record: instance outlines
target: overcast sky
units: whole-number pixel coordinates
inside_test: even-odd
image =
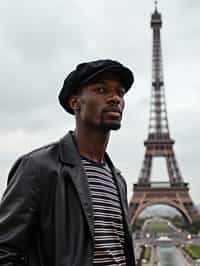
[[[108,149],[115,164],[123,173],[128,185],[128,198],[132,193],[132,184],[137,181],[145,150],[142,142],[147,138],[150,106],[152,33],[150,26],[150,16],[154,9],[154,2],[149,0],[142,0],[138,1],[130,0],[119,1],[113,0],[54,0],[8,1],[1,1],[0,14],[0,64],[1,68],[0,85],[0,152],[0,196],[5,189],[8,171],[17,157],[35,148],[58,139],[70,129],[74,128],[73,117],[65,113],[58,103],[57,96],[67,74],[80,62],[103,58],[109,58],[118,60],[132,69],[135,76],[135,84],[126,96],[126,107],[121,130],[113,133]],[[164,67],[164,75],[170,132],[172,137],[176,142],[174,147],[179,166],[185,181],[190,183],[190,192],[195,202],[200,204],[200,177],[199,173],[200,163],[200,125],[199,121],[200,111],[200,25],[199,21],[200,7],[200,1],[182,0],[159,0],[158,9],[162,14],[163,26],[161,35]],[[154,161],[152,181],[166,180],[166,168],[165,161],[161,158]]]

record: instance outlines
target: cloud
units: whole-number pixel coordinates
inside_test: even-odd
[[[121,169],[128,183],[129,199],[132,193],[132,183],[137,181],[145,151],[143,143],[148,133],[149,114],[150,108],[152,32],[150,25],[150,16],[154,9],[153,2],[143,0],[136,2],[129,0],[125,2],[110,0],[95,1],[89,0],[27,1],[14,2],[9,0],[2,3],[0,13],[0,65],[2,72],[0,79],[0,144],[2,156],[0,160],[0,171],[2,175],[0,189],[0,195],[5,186],[8,169],[19,155],[37,147],[59,138],[69,129],[74,127],[73,117],[66,115],[57,102],[57,96],[65,77],[79,62],[101,58],[115,58],[133,69],[135,77],[135,84],[131,90],[126,96],[126,109],[121,130],[112,134],[112,138],[108,148],[117,167]],[[200,127],[198,121],[200,110],[199,104],[200,94],[199,70],[200,66],[199,50],[200,42],[199,5],[198,1],[176,0],[170,5],[165,0],[160,0],[158,6],[163,18],[162,41],[164,75],[169,122],[172,138],[176,139],[175,150],[181,170],[185,179],[191,183],[191,192],[195,201],[200,201],[197,189],[199,185],[198,176],[199,153],[200,147],[198,140],[200,133]]]
[[[71,1],[67,5],[62,1],[52,2],[54,1],[30,1],[29,3],[26,1],[21,1],[15,5],[14,5],[8,1],[1,10],[1,23],[2,33],[8,46],[9,47],[19,53],[22,59],[26,60],[33,60],[41,63],[41,61],[48,61],[57,56],[64,51],[75,50],[80,47],[80,41],[84,46],[83,40],[84,40],[80,25],[77,21],[77,16],[80,21],[87,21],[87,18],[84,17],[80,9]]]

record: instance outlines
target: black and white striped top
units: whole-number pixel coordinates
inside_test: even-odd
[[[121,208],[118,191],[115,184],[111,171],[106,164],[98,163],[82,157],[82,161],[84,168],[86,174],[88,178],[88,182],[92,198],[93,209],[94,219],[94,244],[93,265],[104,266],[108,265],[111,266],[126,266],[125,254],[124,249],[124,232],[123,225]]]

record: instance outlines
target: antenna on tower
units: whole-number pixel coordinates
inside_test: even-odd
[[[157,11],[157,9],[158,1],[156,0],[154,1],[155,7],[155,11]]]

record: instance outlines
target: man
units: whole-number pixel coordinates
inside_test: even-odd
[[[111,130],[120,129],[122,114],[124,107],[124,95],[130,88],[133,82],[133,75],[130,70],[118,62],[110,60],[99,60],[94,62],[82,63],[68,75],[59,96],[59,100],[64,109],[75,116],[76,126],[75,130],[70,132],[59,141],[26,154],[17,161],[11,170],[8,179],[8,185],[1,202],[0,211],[0,265],[61,266],[88,266],[97,265],[130,266],[135,265],[132,241],[127,222],[127,199],[125,182],[119,171],[114,166],[106,151]]]

